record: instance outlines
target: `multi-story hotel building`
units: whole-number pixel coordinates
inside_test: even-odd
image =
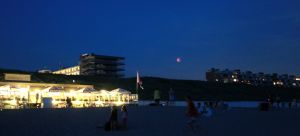
[[[80,58],[79,65],[62,69],[52,72],[54,74],[73,75],[95,75],[100,76],[106,78],[119,78],[124,76],[123,72],[124,70],[124,59],[123,57],[109,56],[90,54],[84,54],[80,56]]]
[[[254,73],[250,71],[241,72],[240,70],[227,70],[229,69],[221,70],[213,68],[206,72],[206,80],[209,81],[227,83],[243,83],[258,86],[275,86],[294,87],[300,87],[300,78],[293,75],[289,75],[287,74],[280,75],[276,73],[270,74],[266,74],[261,72],[257,73]]]
[[[80,75],[95,75],[103,77],[116,78],[122,77],[125,75],[121,72],[124,71],[123,65],[124,67],[124,58],[122,57],[109,56],[90,54],[84,54],[80,56]]]

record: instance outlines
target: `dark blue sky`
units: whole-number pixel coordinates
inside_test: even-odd
[[[198,0],[193,1],[173,0],[164,1],[160,0],[151,0],[147,1],[139,0],[132,1],[128,0],[47,0],[1,0],[0,5],[0,44],[1,48],[0,61],[0,67],[27,70],[35,70],[44,68],[57,69],[60,63],[67,67],[78,63],[79,55],[83,53],[91,53],[122,56],[126,57],[126,76],[134,76],[137,69],[141,75],[191,79],[204,79],[206,71],[211,67],[247,70],[270,73],[274,72],[300,75],[300,0],[264,0],[208,0],[204,1]],[[176,63],[176,57],[182,57],[182,63]]]

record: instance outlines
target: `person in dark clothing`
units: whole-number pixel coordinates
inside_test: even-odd
[[[174,92],[172,88],[170,88],[169,95],[169,105],[173,105],[174,103],[175,97]]]
[[[72,103],[71,98],[67,97],[66,99],[67,107],[70,108],[72,107]]]
[[[116,130],[117,129],[118,121],[118,111],[116,106],[113,106],[111,111],[110,120],[109,121],[111,125],[111,131]]]
[[[272,108],[273,106],[274,101],[273,96],[269,95],[271,96],[268,96],[267,101],[269,105],[269,108]]]
[[[128,129],[127,128],[128,112],[127,107],[126,105],[123,105],[121,109],[121,113],[122,123],[124,129]]]
[[[280,107],[281,100],[279,96],[277,96],[276,99],[277,108],[281,108]]]
[[[193,130],[195,126],[197,115],[198,117],[198,112],[195,106],[193,101],[192,100],[190,96],[187,96],[186,98],[187,106],[186,117],[187,115],[188,119],[187,123],[189,127]]]
[[[289,100],[288,105],[289,109],[293,108],[292,107],[292,102],[290,101]]]

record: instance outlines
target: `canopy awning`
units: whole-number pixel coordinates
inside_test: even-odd
[[[119,88],[112,90],[111,93],[115,93],[124,94],[131,94],[131,92],[121,88]]]

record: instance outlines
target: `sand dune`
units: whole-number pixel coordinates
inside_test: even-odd
[[[198,133],[191,133],[185,129],[185,125],[186,119],[184,115],[185,109],[184,107],[129,107],[129,129],[126,131],[106,132],[102,129],[96,127],[103,124],[108,119],[110,108],[92,109],[49,109],[5,110],[0,112],[0,135],[3,136],[104,136],[109,135],[130,136],[175,136],[194,135],[217,136],[227,135],[230,136],[266,136],[270,135],[274,136],[291,135],[299,135],[300,110],[290,110],[286,109],[282,110],[274,110],[266,112],[262,112],[255,109],[231,109],[230,111],[220,112],[221,111],[216,112],[214,116],[210,118],[200,118],[200,128]]]

